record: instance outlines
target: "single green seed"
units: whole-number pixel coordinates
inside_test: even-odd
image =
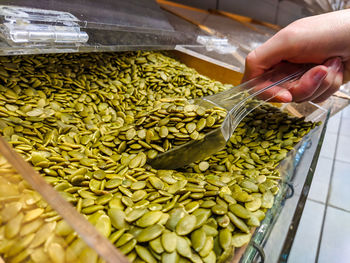
[[[109,216],[111,220],[111,224],[117,229],[122,229],[126,227],[127,225],[125,221],[125,215],[124,211],[121,210],[117,208],[110,208],[108,211],[108,216]]]
[[[229,229],[226,228],[219,231],[219,239],[221,247],[225,250],[229,248],[232,242],[232,235]]]
[[[251,216],[250,212],[245,208],[242,205],[238,204],[232,204],[230,205],[229,206],[229,210],[237,216],[244,219],[249,219]]]
[[[168,231],[164,231],[161,237],[161,243],[163,247],[166,252],[171,253],[175,251],[177,242],[177,235],[173,232]]]
[[[164,227],[158,224],[157,224],[150,226],[141,231],[141,232],[136,239],[137,239],[138,242],[147,242],[152,240],[156,238],[161,235],[164,229]]]
[[[167,127],[165,126],[161,126],[159,133],[159,135],[161,138],[165,138],[167,137],[169,132]]]
[[[185,238],[180,236],[177,236],[176,249],[177,253],[186,258],[190,258],[192,254],[191,249],[189,244]]]
[[[118,240],[115,244],[117,247],[120,247],[124,245],[130,241],[130,240],[134,239],[134,235],[133,235],[129,233],[124,233]]]
[[[191,237],[192,247],[193,247],[195,251],[199,252],[203,247],[206,240],[206,234],[204,230],[202,229],[198,229],[193,232],[192,231]]]
[[[207,170],[209,167],[209,163],[204,161],[203,161],[198,164],[199,170],[203,172]]]
[[[193,231],[196,225],[196,220],[197,220],[195,215],[185,215],[184,217],[180,219],[176,226],[176,233],[179,235],[186,235]]]
[[[241,247],[249,242],[250,238],[251,238],[251,234],[250,234],[237,233],[232,236],[232,245],[235,247]]]
[[[214,244],[214,240],[212,236],[207,236],[203,247],[199,252],[199,254],[201,257],[205,257],[209,255],[209,253],[213,250]]]
[[[164,249],[162,245],[160,237],[157,238],[149,242],[149,244],[153,251],[157,253],[158,254],[162,254],[164,251]]]
[[[162,253],[161,260],[162,263],[175,263],[179,262],[179,256],[177,252],[175,251],[171,253],[165,253],[167,252]]]
[[[141,218],[136,221],[136,225],[142,227],[147,227],[156,224],[160,219],[163,214],[161,211],[150,211],[146,213],[145,213]]]
[[[157,261],[148,249],[142,246],[136,245],[135,248],[136,252],[141,259],[148,263],[156,263]]]

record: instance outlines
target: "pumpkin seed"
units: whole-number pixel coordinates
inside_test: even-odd
[[[251,234],[250,234],[237,233],[232,236],[232,245],[235,247],[241,247],[249,242],[250,238],[251,238]]]
[[[228,212],[228,215],[233,224],[238,228],[244,232],[248,233],[249,232],[249,228],[248,227],[244,222],[233,214],[234,213]]]
[[[97,221],[96,226],[95,224],[96,229],[104,236],[108,238],[111,232],[111,222],[110,218],[106,215],[101,215]]]
[[[129,233],[126,233],[122,235],[115,244],[118,247],[120,247],[124,245],[130,241],[130,240],[134,239],[134,235],[133,235]]]
[[[60,263],[61,262],[65,262],[65,253],[63,248],[60,244],[56,243],[51,243],[48,248],[48,252],[50,259],[54,262]]]
[[[156,263],[157,261],[148,249],[142,246],[136,245],[135,248],[136,252],[140,258],[144,260],[145,262],[150,263]]]
[[[116,229],[122,229],[126,227],[127,225],[125,221],[125,215],[124,211],[121,210],[117,208],[110,208],[108,211],[108,216],[110,217],[111,223]]]
[[[176,226],[176,233],[179,235],[186,235],[190,233],[195,228],[196,224],[196,216],[194,215],[185,215],[184,217],[180,219]]]
[[[132,240],[122,246],[119,247],[120,252],[121,252],[125,255],[131,252],[135,247],[137,243],[138,242],[134,239],[132,239]]]
[[[162,254],[164,251],[164,249],[162,245],[161,238],[159,237],[149,242],[150,247],[158,254]]]
[[[138,236],[137,239],[138,242],[146,242],[154,239],[161,235],[163,230],[164,230],[164,227],[158,224],[154,224],[154,225],[148,227],[142,230]]]
[[[164,252],[166,253],[162,253],[161,262],[164,263],[175,263],[179,262],[179,256],[177,252],[175,251],[171,253]]]
[[[229,229],[226,228],[219,231],[219,239],[221,247],[225,250],[228,249],[231,244],[232,240],[232,235]]]
[[[166,252],[171,253],[175,251],[177,242],[177,235],[173,232],[168,231],[164,231],[161,237],[161,243],[163,247]]]
[[[198,229],[193,232],[192,231],[191,237],[192,247],[193,247],[195,251],[199,252],[203,247],[205,243],[206,239],[206,234],[204,230],[202,229]]]
[[[201,257],[205,257],[209,255],[209,254],[213,249],[214,244],[214,240],[212,236],[207,236],[203,247],[199,252],[199,254]]]
[[[141,217],[141,218],[136,221],[136,225],[142,227],[147,227],[156,224],[160,219],[163,213],[160,211],[150,211],[146,213]]]
[[[241,218],[248,219],[252,216],[251,215],[249,211],[241,205],[239,204],[232,204],[228,206],[230,207],[229,208],[232,213],[233,213],[237,216]]]
[[[198,164],[199,170],[203,172],[207,170],[209,167],[209,163],[207,162],[201,161],[203,162],[201,162]]]
[[[186,239],[184,237],[178,236],[177,235],[176,249],[177,253],[186,258],[190,258],[192,253],[191,250],[190,246]]]

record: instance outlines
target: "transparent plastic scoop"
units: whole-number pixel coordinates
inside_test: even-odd
[[[220,93],[194,100],[191,102],[206,108],[219,107],[226,109],[227,113],[226,117],[220,127],[206,134],[204,138],[200,140],[194,140],[160,154],[154,159],[149,162],[152,167],[158,169],[174,169],[183,167],[189,164],[203,159],[223,149],[237,127],[242,120],[254,109],[278,96],[283,90],[287,90],[293,86],[294,82],[298,80],[307,70],[311,68],[311,65],[298,66],[290,64],[281,64],[280,66],[254,79]]]

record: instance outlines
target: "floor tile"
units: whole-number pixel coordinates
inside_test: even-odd
[[[338,144],[335,158],[338,160],[348,162],[350,162],[350,136],[340,135],[339,134]],[[331,147],[333,147],[329,144],[326,146]],[[327,152],[324,154],[328,154],[328,150]],[[323,148],[322,148],[322,150],[326,150]],[[332,152],[333,150],[331,149],[330,151]],[[333,142],[334,144],[335,147],[335,142]],[[331,133],[330,135],[332,135]],[[327,137],[327,134],[326,135]]]
[[[333,159],[328,158],[320,156],[318,161],[315,172],[313,178],[308,198],[314,200],[324,203],[326,203],[326,200],[330,181],[331,171],[332,171]]]
[[[350,163],[346,163],[337,161],[335,161],[332,181],[330,191],[330,195],[329,204],[330,204],[337,207],[345,209],[350,211],[350,193],[349,189],[350,183]]]
[[[341,120],[340,131],[340,135],[350,136],[350,118],[345,118]],[[327,130],[328,132],[328,129]]]
[[[332,262],[341,263],[349,263],[350,253],[350,213],[334,208],[328,206],[325,222],[318,261],[318,263],[328,263]],[[300,261],[303,262],[310,262],[308,261]]]
[[[313,262],[315,262],[317,251],[318,241],[320,236],[322,224],[323,215],[325,206],[319,203],[308,200],[305,205],[305,206],[293,244],[291,251],[289,256],[288,263]]]
[[[326,132],[324,140],[322,146],[320,154],[320,156],[327,157],[333,159],[334,157],[335,150],[336,146],[337,138],[338,135],[333,133]],[[350,142],[349,143],[350,145]],[[350,152],[350,149],[349,150]],[[350,159],[350,156],[349,157]]]
[[[348,106],[341,111],[342,113],[342,118],[350,118],[350,107]]]
[[[341,112],[338,112],[338,113],[331,117],[330,118],[328,122],[327,128],[327,132],[334,133],[338,133],[340,124],[341,118],[342,117]]]

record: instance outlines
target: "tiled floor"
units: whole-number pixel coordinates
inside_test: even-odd
[[[339,263],[346,262],[350,262],[350,106],[341,112],[332,117],[329,122],[325,138],[309,194],[288,261],[290,263],[308,262],[327,263],[334,262]]]

